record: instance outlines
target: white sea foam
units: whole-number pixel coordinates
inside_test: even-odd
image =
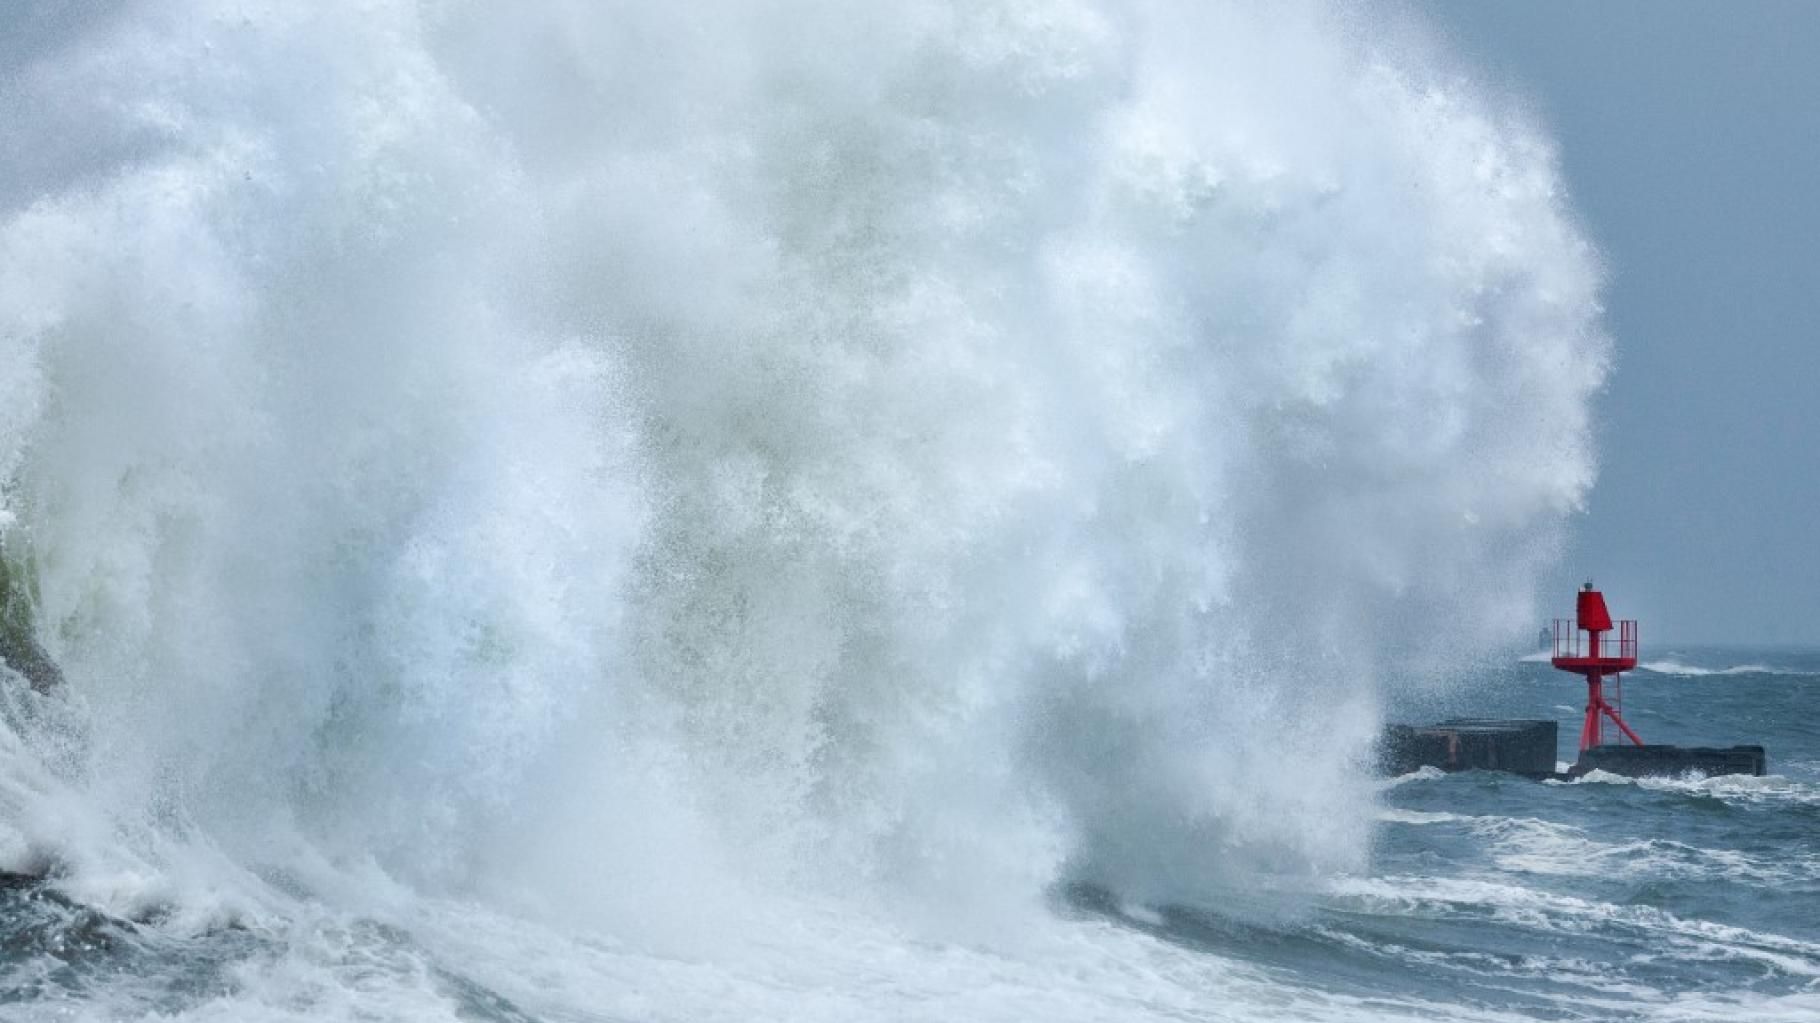
[[[1820,881],[1820,857],[1795,850],[1769,859],[1730,849],[1712,849],[1660,838],[1618,842],[1598,841],[1580,827],[1532,818],[1470,817],[1469,829],[1488,841],[1491,858],[1502,870],[1540,875],[1670,880],[1724,880],[1771,887]]]
[[[1796,670],[1754,663],[1716,668],[1709,668],[1691,665],[1672,660],[1656,660],[1637,664],[1637,670],[1653,673],[1689,677],[1725,676],[1759,674],[1778,675],[1804,674]]]
[[[662,952],[709,957],[807,899],[845,899],[907,927],[980,940],[1025,929],[1058,877],[1090,877],[1144,902],[1281,873],[1320,876],[1364,866],[1375,810],[1357,766],[1373,734],[1382,658],[1428,666],[1506,638],[1593,478],[1587,407],[1605,372],[1597,260],[1567,211],[1549,140],[1479,98],[1401,32],[1314,7],[1095,3],[445,4],[202,1],[6,23],[18,67],[0,83],[10,155],[0,175],[0,468],[6,557],[33,584],[42,640],[63,665],[85,738],[50,788],[25,763],[7,767],[8,856],[48,849],[82,897],[122,906],[142,893],[261,920],[281,873],[344,905],[442,895],[635,945],[627,992]],[[989,1018],[990,968],[949,981],[850,967],[794,983],[812,1018],[872,1001],[842,984],[908,985],[949,1017]],[[766,961],[737,978],[697,968],[662,1012],[766,1018]],[[284,1007],[328,968],[302,948],[261,969]],[[1159,1013],[1215,978],[1173,961]],[[1054,976],[1034,970],[1008,991],[1039,993]],[[318,945],[358,929],[339,916]]]
[[[1540,932],[1575,936],[1598,933],[1633,941],[1657,955],[1692,958],[1748,960],[1797,978],[1820,978],[1820,944],[1788,936],[1679,916],[1651,906],[1606,903],[1501,880],[1449,877],[1391,876],[1387,877],[1337,879],[1331,887],[1335,895],[1382,912],[1393,911],[1441,916],[1487,914],[1500,922]]]
[[[1386,808],[1378,813],[1380,822],[1416,826],[1440,824],[1456,825],[1483,841],[1492,861],[1502,870],[1532,875],[1673,880],[1724,880],[1771,887],[1820,881],[1820,856],[1793,850],[1769,859],[1730,849],[1711,849],[1661,838],[1614,842],[1596,840],[1583,827],[1544,819]]]
[[[1378,818],[1382,822],[1418,825],[1459,822],[1474,819],[1468,816],[1448,812],[1420,811],[1391,807],[1380,810]]]
[[[1413,782],[1440,780],[1447,777],[1447,772],[1431,765],[1425,765],[1413,771],[1383,780],[1379,785],[1380,791],[1385,790]]]
[[[1662,1000],[1662,993],[1654,986],[1625,979],[1606,962],[1546,955],[1507,956],[1469,950],[1439,950],[1412,947],[1388,941],[1368,939],[1346,931],[1329,928],[1316,929],[1324,938],[1387,962],[1399,971],[1411,963],[1503,987],[1537,978],[1548,978],[1548,988],[1538,994],[1549,1000],[1578,1010],[1601,1009],[1613,1012],[1635,1011],[1636,1006]]]
[[[1777,775],[1752,776],[1744,775],[1723,775],[1707,777],[1694,773],[1679,777],[1654,777],[1632,778],[1595,769],[1576,779],[1565,781],[1551,780],[1543,784],[1570,784],[1628,785],[1651,790],[1703,795],[1734,802],[1746,803],[1776,801],[1820,805],[1820,785]]]
[[[1648,1018],[1666,1023],[1730,1023],[1735,1020],[1753,1023],[1809,1023],[1820,1016],[1820,993],[1809,991],[1777,995],[1767,995],[1745,992],[1732,993],[1709,991],[1692,991],[1678,994],[1651,1009]]]

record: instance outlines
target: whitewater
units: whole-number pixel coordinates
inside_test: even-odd
[[[1386,790],[1363,767],[1388,698],[1441,691],[1537,620],[1535,595],[1596,475],[1590,402],[1608,376],[1599,257],[1573,217],[1551,139],[1517,101],[1485,88],[1400,8],[1165,2],[570,2],[151,0],[105,5],[12,4],[0,17],[0,530],[9,649],[38,649],[62,682],[35,686],[11,663],[0,686],[0,869],[12,877],[0,1018],[658,1020],[1431,1018],[1442,993],[1352,994],[1157,933],[1173,906],[1272,934],[1371,880]]]

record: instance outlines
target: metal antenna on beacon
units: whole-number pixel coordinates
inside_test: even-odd
[[[1602,593],[1588,580],[1577,596],[1575,619],[1554,619],[1551,663],[1554,668],[1586,677],[1588,696],[1578,749],[1583,756],[1591,748],[1603,745],[1605,718],[1609,718],[1626,738],[1639,747],[1645,743],[1621,717],[1622,689],[1621,673],[1636,667],[1638,659],[1638,621],[1632,620],[1613,621]],[[1614,701],[1605,697],[1605,681],[1614,682]]]

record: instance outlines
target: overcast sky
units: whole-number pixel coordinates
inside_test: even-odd
[[[1672,641],[1820,645],[1820,238],[1820,2],[1707,2],[1526,0],[1522,3],[1437,3],[1427,8],[1430,20],[1496,87],[1523,95],[1556,136],[1575,205],[1609,263],[1608,326],[1617,341],[1617,365],[1599,414],[1602,473],[1561,574],[1561,608],[1570,609],[1573,580],[1594,576],[1623,617],[1641,617],[1645,647]]]

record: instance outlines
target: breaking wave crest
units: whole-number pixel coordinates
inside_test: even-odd
[[[1404,30],[1299,7],[914,2],[861,11],[836,4],[287,4],[201,0],[52,16],[33,4],[0,19],[17,72],[0,83],[7,159],[0,161],[0,539],[32,632],[67,680],[50,698],[19,690],[0,761],[0,867],[55,861],[94,898],[159,876],[162,895],[203,904],[234,870],[268,879],[367,876],[638,932],[780,889],[866,895],[940,919],[954,907],[1033,903],[1058,876],[1085,877],[1139,897],[1360,866],[1374,811],[1356,765],[1373,730],[1385,654],[1433,665],[1532,619],[1529,589],[1593,478],[1586,400],[1606,369],[1596,258],[1569,216],[1548,140],[1480,98]],[[1441,614],[1462,632],[1429,647]]]

